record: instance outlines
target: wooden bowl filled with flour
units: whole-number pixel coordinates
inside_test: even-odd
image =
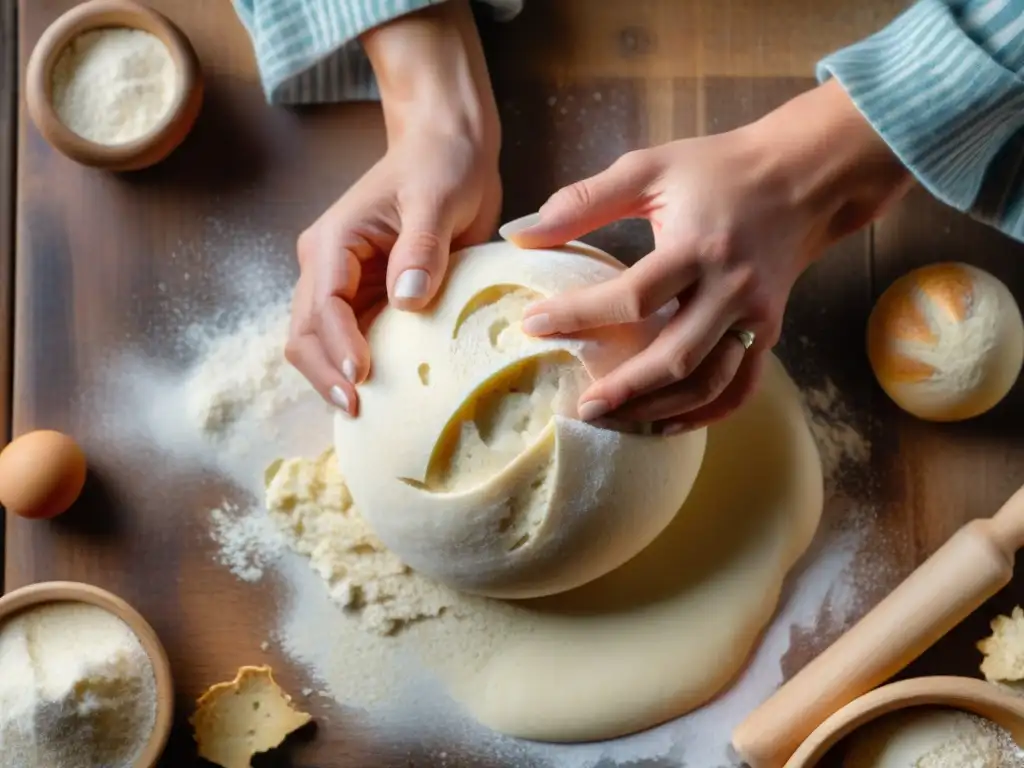
[[[28,111],[38,130],[55,149],[81,164],[114,171],[140,170],[164,159],[184,140],[196,120],[202,101],[202,78],[197,56],[185,35],[167,17],[130,0],[89,0],[61,16],[42,34],[28,62],[25,91]]]
[[[123,600],[94,586],[72,582],[50,582],[27,586],[0,597],[0,741],[3,745],[4,768],[37,768],[44,765],[65,768],[151,768],[156,765],[167,742],[173,718],[173,681],[165,650],[151,626]]]

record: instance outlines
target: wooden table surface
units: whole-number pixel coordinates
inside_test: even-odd
[[[165,256],[176,247],[200,243],[211,216],[241,229],[255,220],[287,244],[383,151],[380,115],[373,104],[275,111],[264,104],[247,38],[226,1],[153,0],[192,37],[208,80],[208,96],[194,133],[174,156],[157,168],[124,178],[84,169],[55,153],[33,129],[15,95],[14,0],[0,0],[0,376],[0,429],[17,434],[39,426],[63,429],[80,436],[90,455],[92,475],[80,505],[63,520],[45,524],[6,519],[5,590],[42,580],[71,579],[93,582],[123,595],[148,617],[169,648],[182,709],[165,765],[196,764],[186,719],[193,696],[259,652],[272,618],[264,591],[234,580],[203,548],[203,492],[157,455],[128,455],[90,430],[95,420],[84,394],[110,356],[130,337],[156,355],[168,344],[152,321],[171,292],[192,293],[199,307],[217,300],[201,294],[202,271],[187,282]],[[534,210],[557,186],[600,169],[626,150],[674,138],[717,132],[746,123],[811,85],[816,58],[885,24],[903,4],[895,0],[530,0],[522,17],[504,27],[483,26],[505,130],[506,219]],[[941,259],[965,260],[991,270],[1024,299],[1024,249],[915,192],[880,224],[843,242],[801,280],[790,308],[781,355],[811,384],[831,376],[858,413],[872,424],[871,492],[880,512],[867,548],[887,563],[867,597],[874,602],[968,519],[991,514],[1024,480],[1024,439],[1015,436],[1024,417],[1024,386],[986,417],[953,427],[918,423],[897,412],[873,384],[863,352],[863,327],[873,299],[893,278],[914,266]],[[312,767],[427,765],[427,759],[325,730],[297,758]],[[976,673],[977,657],[972,648],[992,614],[1013,604],[1011,587],[928,653],[908,673]],[[21,72],[36,39],[71,0],[22,0],[17,38]],[[634,258],[649,242],[641,227],[625,226],[595,235],[595,242]],[[825,638],[798,637],[784,664],[790,674],[821,648]],[[296,685],[297,671],[275,659],[285,685]],[[458,765],[456,744],[447,765]]]

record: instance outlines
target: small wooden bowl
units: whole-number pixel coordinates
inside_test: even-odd
[[[155,768],[166,745],[172,725],[174,706],[174,688],[170,665],[166,652],[154,630],[140,614],[122,599],[100,588],[85,583],[56,581],[34,584],[18,589],[0,597],[0,625],[15,614],[40,605],[58,602],[78,602],[93,605],[105,610],[123,620],[138,638],[150,661],[154,672],[156,697],[156,715],[152,733],[132,768]]]
[[[814,768],[835,745],[858,728],[884,715],[909,707],[928,706],[959,709],[988,719],[1007,730],[1018,745],[1024,746],[1024,698],[1003,691],[991,684],[979,679],[950,676],[935,676],[910,679],[882,686],[856,699],[835,713],[814,730],[785,764],[784,768]]]
[[[49,26],[37,43],[28,62],[25,88],[28,111],[38,130],[55,149],[81,164],[113,171],[139,170],[163,160],[182,142],[191,129],[199,113],[203,95],[202,75],[197,56],[186,36],[168,19],[154,10],[131,0],[90,0],[72,8]],[[126,144],[106,145],[91,141],[75,133],[62,122],[52,104],[52,71],[65,47],[80,34],[97,29],[114,27],[139,29],[151,33],[162,41],[169,51],[178,73],[177,91],[171,108],[165,118],[147,134]]]

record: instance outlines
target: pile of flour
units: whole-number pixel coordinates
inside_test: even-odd
[[[121,620],[99,607],[64,601],[26,610],[0,625],[0,760],[5,768],[37,768],[44,765],[65,768],[129,768],[152,734],[156,715],[155,677],[148,657],[132,630]]]
[[[166,118],[174,103],[179,76],[169,50],[159,38],[146,31],[124,28],[106,28],[83,33],[73,38],[57,59],[52,76],[52,97],[54,109],[63,124],[80,136],[103,145],[125,144],[144,136]]]
[[[918,707],[884,716],[858,730],[841,745],[843,768],[1024,768],[1024,753],[1006,730],[989,720],[958,710]]]

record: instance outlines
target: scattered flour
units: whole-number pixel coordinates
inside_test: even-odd
[[[217,546],[213,555],[245,582],[271,577],[284,593],[277,626],[270,632],[276,646],[307,670],[311,687],[345,709],[346,722],[364,725],[388,744],[405,745],[427,764],[605,768],[620,765],[659,767],[683,764],[705,768],[739,765],[728,753],[729,731],[783,681],[787,655],[795,641],[818,650],[844,630],[862,609],[855,573],[871,517],[853,490],[840,491],[844,474],[863,469],[870,447],[853,426],[835,386],[805,394],[830,486],[824,520],[812,549],[790,578],[777,616],[738,682],[712,703],[690,715],[641,734],[601,744],[563,746],[529,744],[499,736],[474,724],[441,691],[436,680],[455,664],[481,664],[510,628],[527,631],[523,617],[505,603],[449,592],[408,572],[367,533],[328,457],[332,438],[332,411],[282,359],[291,279],[277,268],[257,268],[250,264],[254,251],[267,264],[287,263],[287,254],[268,254],[273,245],[222,231],[217,237],[233,245],[215,258],[230,297],[216,306],[231,306],[230,314],[168,303],[167,315],[184,327],[160,329],[167,338],[178,338],[176,368],[136,359],[118,364],[119,395],[137,406],[135,423],[119,425],[119,439],[133,434],[205,473],[215,469],[215,487],[224,500],[211,499],[202,526]],[[198,258],[183,249],[178,260],[191,274],[199,273]]]
[[[170,52],[160,39],[146,31],[123,28],[106,28],[83,33],[72,39],[58,58],[52,73],[52,93],[53,105],[61,122],[79,136],[104,145],[120,145],[141,138],[165,119],[172,107],[177,93],[178,73]]]
[[[289,547],[310,560],[278,559],[275,563],[291,593],[277,637],[286,653],[306,666],[333,699],[345,705],[370,708],[397,731],[407,727],[410,740],[428,726],[442,732],[463,718],[453,706],[439,706],[441,697],[424,667],[443,673],[447,665],[475,656],[482,661],[505,633],[523,628],[524,616],[504,603],[454,593],[408,571],[373,538],[353,507],[329,451],[314,459],[291,459],[273,467],[263,509],[255,507],[229,519],[239,532],[227,536],[236,544],[229,559],[238,576],[248,576],[253,562],[264,564],[278,556],[281,530]],[[793,632],[839,635],[860,606],[848,575],[861,543],[863,530],[849,520],[840,523],[828,516],[802,571],[794,575],[779,613],[739,683],[711,704],[693,714],[643,734],[605,744],[562,746],[525,745],[481,730],[474,738],[486,740],[504,758],[524,765],[609,766],[636,759],[670,759],[681,755],[691,765],[724,766],[736,764],[727,754],[730,730],[784,679],[780,663],[789,649]],[[809,390],[805,395],[832,495],[830,505],[840,504],[845,517],[854,509],[852,499],[837,494],[834,488],[846,469],[863,464],[869,456],[869,444],[852,425],[838,417],[848,415],[837,388],[829,382],[823,390]],[[278,522],[278,530],[264,539],[249,534],[262,529],[267,515]],[[261,360],[271,359],[251,348],[246,357]],[[330,445],[330,427],[322,427],[323,445]],[[433,712],[433,722],[426,722],[424,712]]]
[[[275,522],[269,516],[253,514],[233,502],[225,500],[222,506],[210,512],[211,535],[219,546],[218,561],[229,568],[233,574],[244,581],[255,582],[263,578],[266,567],[278,558],[286,545],[285,537]]]
[[[831,380],[826,379],[822,388],[808,388],[803,390],[804,410],[819,448],[827,490],[835,492],[837,483],[844,477],[844,471],[853,466],[865,466],[870,458],[871,443],[848,421],[852,415],[842,400],[840,391]]]
[[[62,602],[31,608],[0,624],[0,760],[5,768],[37,768],[44,765],[65,768],[129,768],[151,735],[156,715],[155,677],[148,656],[131,629],[120,619],[99,607],[75,602]]]

